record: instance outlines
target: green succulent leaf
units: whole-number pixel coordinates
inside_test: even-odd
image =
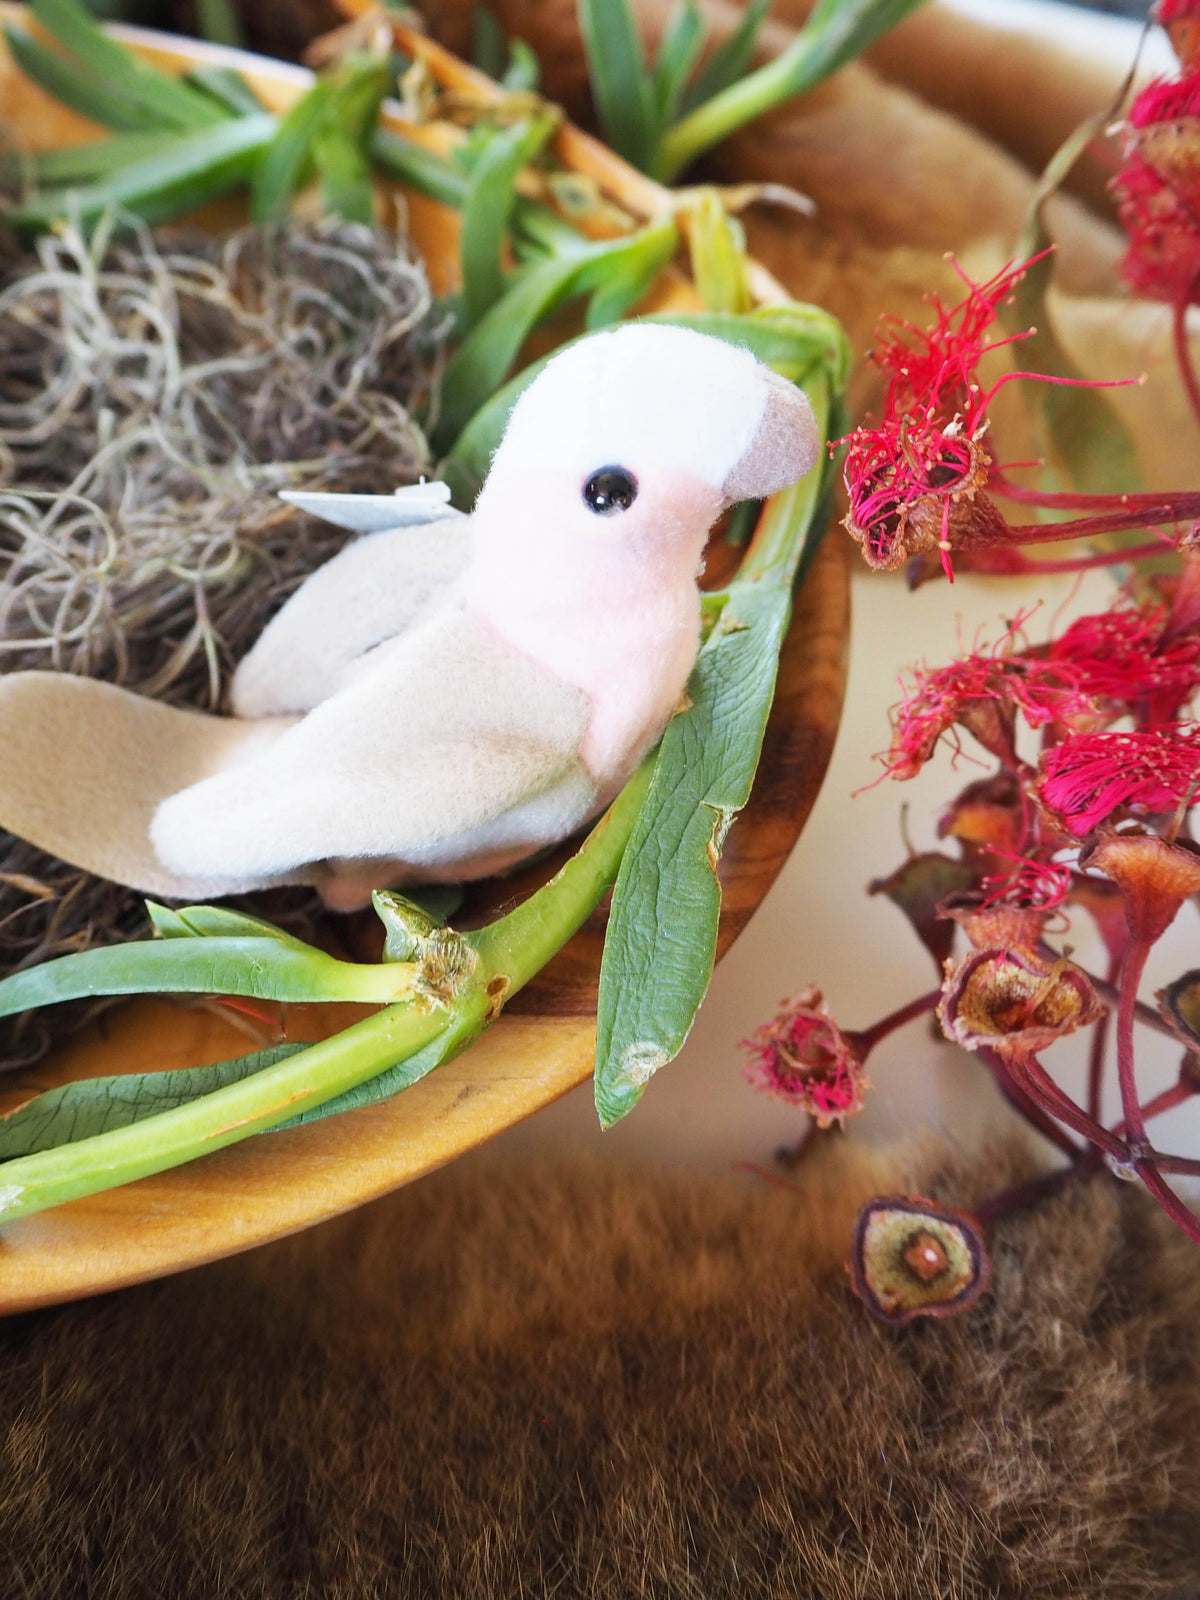
[[[128,210],[152,223],[163,221],[202,204],[248,180],[277,129],[276,118],[261,112],[193,133],[183,134],[155,153],[134,160],[94,182],[66,191],[58,189],[11,210],[7,217],[15,228],[31,231],[49,227],[74,209],[83,223],[91,223],[105,212]]]
[[[657,140],[659,123],[654,84],[628,0],[577,0],[579,20],[594,101],[606,141],[622,156],[641,170],[648,170]]]
[[[30,13],[74,59],[69,66],[138,109],[147,120],[144,125],[193,130],[223,122],[227,113],[206,96],[134,54],[103,30],[85,8],[74,0],[31,0]]]
[[[180,138],[175,131],[142,131],[120,133],[88,143],[45,151],[0,152],[0,172],[10,178],[24,177],[41,190],[85,186],[104,180],[134,163],[172,150]]]
[[[297,1054],[307,1047],[301,1044],[284,1044],[212,1065],[156,1072],[115,1075],[85,1079],[45,1092],[0,1121],[0,1162],[56,1148],[124,1127],[188,1103]]]
[[[504,31],[494,13],[486,4],[474,4],[471,10],[471,60],[473,65],[493,79],[499,81],[506,65],[508,53]]]
[[[268,931],[194,933],[190,938],[177,930],[156,941],[137,941],[71,954],[10,975],[0,983],[0,1016],[14,1015],[37,1006],[99,996],[150,993],[194,993],[299,1002],[350,1000],[383,1004],[405,990],[404,976],[395,965],[345,963],[274,929]],[[198,912],[218,908],[189,908]]]
[[[704,23],[696,0],[676,0],[663,33],[654,69],[654,89],[659,127],[667,126],[675,119],[690,75],[696,63],[703,43]]]
[[[369,150],[372,160],[391,176],[452,209],[461,210],[466,198],[468,176],[450,161],[413,143],[392,130],[377,126],[370,139]]]
[[[349,221],[371,224],[374,219],[374,192],[369,153],[370,141],[388,85],[387,60],[372,55],[344,61],[332,76],[330,95],[323,103],[321,119],[312,146],[313,161],[321,179],[322,209],[327,214],[340,216]]]
[[[510,59],[501,79],[502,86],[514,93],[531,93],[537,91],[540,80],[540,65],[536,53],[524,39],[515,38],[510,41]]]
[[[735,28],[712,54],[685,91],[681,109],[689,111],[723,91],[743,76],[751,61],[759,33],[769,11],[771,0],[749,0]]]
[[[266,109],[249,82],[236,70],[226,67],[207,64],[201,64],[191,69],[185,76],[183,81],[215,100],[233,115],[249,114]]]
[[[538,154],[558,121],[555,115],[540,115],[493,134],[471,172],[462,208],[461,256],[464,312],[468,328],[474,325],[504,292],[503,251],[515,200],[515,182],[523,167]]]
[[[663,134],[654,147],[648,170],[661,181],[671,182],[699,156],[738,129],[791,97],[804,93],[858,54],[920,4],[922,0],[820,0],[788,48],[753,72],[731,83],[699,104],[699,96],[708,86],[698,83],[696,107]]]
[[[689,209],[687,228],[693,279],[704,305],[712,310],[737,314],[750,310],[754,304],[749,285],[744,231],[739,222],[728,214],[716,190],[708,188],[699,190]]]
[[[156,934],[162,938],[258,937],[271,939],[305,953],[320,954],[315,948],[265,920],[226,906],[198,904],[172,910],[148,899],[146,908]]]
[[[324,111],[331,97],[332,87],[328,82],[318,82],[290,107],[278,124],[277,129],[254,173],[251,192],[251,215],[256,222],[265,223],[287,216],[292,196],[305,180],[311,169],[313,144],[320,128]]]
[[[108,128],[119,130],[162,130],[162,118],[110,87],[18,27],[5,25],[3,31],[10,54],[22,71],[50,95],[81,115]]]

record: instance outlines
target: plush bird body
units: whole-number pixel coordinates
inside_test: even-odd
[[[709,528],[727,504],[780,490],[812,467],[820,446],[807,397],[742,349],[686,329],[636,323],[578,341],[551,360],[517,402],[472,515],[439,506],[440,485],[390,497],[292,496],[333,519],[371,528],[300,586],[233,676],[230,719],[161,707],[109,686],[34,672],[0,678],[0,737],[16,736],[16,778],[0,780],[0,824],[69,860],[149,892],[194,899],[287,882],[315,882],[331,905],[351,908],[380,886],[485,876],[567,836],[609,802],[662,731],[682,694],[699,646],[698,573]],[[93,825],[74,826],[63,788],[93,799]],[[68,732],[87,702],[90,727]]]

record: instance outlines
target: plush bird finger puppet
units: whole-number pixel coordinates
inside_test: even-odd
[[[744,349],[690,330],[644,322],[583,338],[553,358],[517,401],[472,515],[450,511],[438,484],[386,496],[292,496],[307,509],[367,531],[300,586],[235,672],[229,718],[179,710],[95,681],[36,671],[0,677],[1,825],[74,864],[153,894],[194,900],[285,883],[314,883],[335,908],[364,904],[372,887],[484,877],[566,837],[611,800],[671,718],[697,656],[700,624],[698,572],[709,527],[730,503],[779,491],[813,467],[820,444],[808,398]]]

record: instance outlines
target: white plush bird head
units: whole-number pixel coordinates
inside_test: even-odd
[[[710,528],[721,511],[737,500],[768,495],[796,481],[814,466],[821,444],[808,396],[761,363],[749,350],[700,332],[666,324],[633,323],[579,340],[553,358],[517,401],[474,510],[474,555],[464,584],[467,603],[503,637],[586,694],[595,710],[584,754],[595,771],[626,772],[629,752],[657,737],[686,682],[699,642],[698,570]]]
[[[736,500],[765,496],[790,484],[812,469],[821,446],[811,405],[802,391],[770,370],[748,350],[694,330],[649,322],[630,324],[580,340],[554,357],[516,403],[477,505],[476,597],[490,590],[494,603],[521,605],[516,591],[534,582],[546,597],[593,585],[598,603],[608,603],[615,588],[650,579],[656,585],[693,581],[708,530],[722,510]]]
[[[767,495],[801,478],[814,464],[821,445],[810,403],[804,393],[759,362],[749,350],[692,330],[664,324],[634,323],[578,341],[553,358],[516,403],[476,509],[485,516],[523,514],[535,497],[539,513],[529,520],[558,542],[575,529],[585,541],[643,545],[671,526],[708,526],[728,503]]]
[[[584,484],[601,468],[621,467],[634,474],[670,473],[705,484],[725,502],[767,495],[801,478],[815,462],[821,444],[808,397],[763,364],[747,349],[687,328],[646,322],[633,323],[580,340],[555,356],[515,404],[487,488],[494,493],[511,473],[571,471]]]

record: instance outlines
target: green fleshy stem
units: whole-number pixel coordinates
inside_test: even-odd
[[[466,937],[479,960],[461,995],[447,1011],[424,1011],[411,1004],[393,1005],[339,1034],[254,1075],[174,1109],[115,1130],[0,1164],[0,1221],[7,1221],[145,1177],[245,1139],[321,1104],[441,1040],[444,1060],[464,1049],[498,1014],[501,1002],[523,986],[582,925],[613,881],[654,768],[654,756],[647,759],[577,852],[550,881],[510,914]]]

